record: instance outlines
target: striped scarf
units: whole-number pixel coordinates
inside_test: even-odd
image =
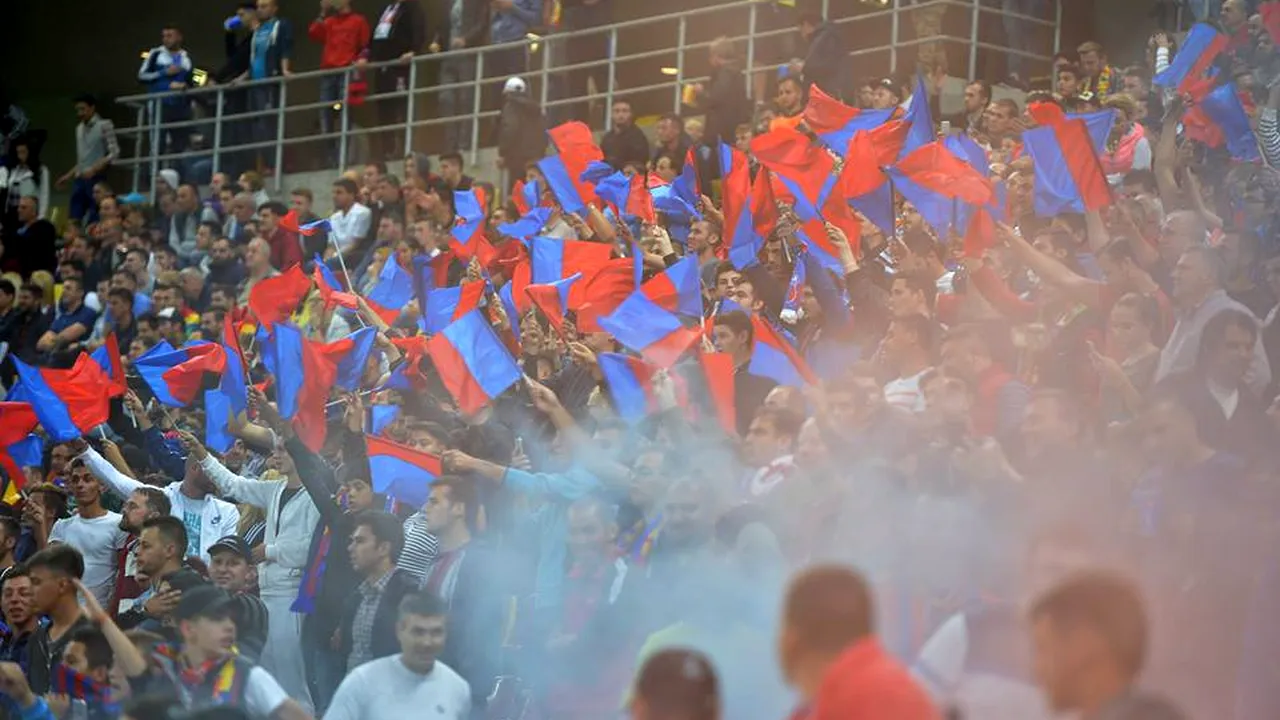
[[[115,700],[112,687],[99,683],[86,675],[80,673],[60,663],[54,669],[51,684],[53,692],[67,695],[72,698],[84,701],[90,708],[110,717],[116,717],[120,711],[119,703]]]
[[[324,530],[315,554],[305,572],[300,584],[298,593],[294,601],[291,605],[291,611],[309,615],[315,611],[315,601],[322,584],[332,540],[330,527],[326,526]]]

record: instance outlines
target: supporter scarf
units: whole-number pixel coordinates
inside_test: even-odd
[[[327,525],[319,542],[315,556],[306,569],[299,587],[298,593],[294,601],[291,605],[291,611],[303,614],[312,614],[315,609],[315,601],[321,586],[327,562],[327,558],[331,545],[331,530]]]
[[[660,532],[662,523],[662,517],[661,513],[648,523],[638,522],[622,534],[618,541],[618,545],[624,556],[629,562],[640,564],[645,563]]]
[[[1135,122],[1130,130],[1121,137],[1114,150],[1110,149],[1099,158],[1105,175],[1126,174],[1132,169],[1138,144],[1145,136],[1145,132],[1141,124]]]
[[[80,673],[60,663],[55,667],[52,679],[52,688],[54,692],[67,695],[72,698],[84,701],[88,706],[97,709],[110,716],[119,714],[119,704],[115,701],[111,686],[101,684],[86,675]]]

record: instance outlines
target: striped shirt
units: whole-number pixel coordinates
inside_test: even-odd
[[[439,553],[437,538],[428,532],[425,516],[422,512],[417,512],[404,521],[404,546],[396,567],[412,575],[419,587],[423,585]]]

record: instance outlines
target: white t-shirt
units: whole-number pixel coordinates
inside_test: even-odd
[[[401,656],[397,654],[366,663],[354,669],[340,684],[323,720],[404,720],[409,717],[424,720],[462,720],[469,717],[471,704],[469,684],[451,668],[437,660],[431,672],[424,676],[409,670],[401,661]]]
[[[886,402],[890,405],[915,413],[923,412],[925,408],[925,400],[920,387],[920,380],[929,368],[913,376],[891,380],[884,386],[884,395]]]
[[[127,533],[119,528],[121,514],[109,512],[97,518],[89,519],[75,516],[59,520],[52,526],[48,541],[63,543],[76,549],[84,558],[85,569],[83,582],[104,607],[109,607],[114,593],[120,553],[127,539]]]
[[[254,667],[250,672],[246,680],[244,701],[246,709],[252,717],[268,717],[285,702],[290,699],[288,695],[269,672],[260,667]]]

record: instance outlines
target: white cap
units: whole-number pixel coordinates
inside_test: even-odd
[[[511,77],[506,82],[503,89],[503,94],[518,93],[523,93],[527,91],[527,86],[524,80],[518,77]]]

